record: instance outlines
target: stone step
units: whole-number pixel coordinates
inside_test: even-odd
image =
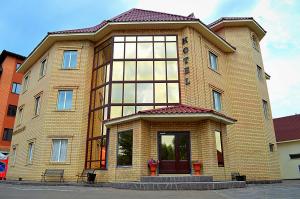
[[[213,177],[211,176],[144,176],[142,177],[141,178],[141,182],[211,182],[213,181]]]
[[[214,190],[221,189],[240,188],[244,188],[246,185],[245,181],[228,181],[224,182],[172,182],[174,183],[166,182],[155,182],[157,183],[149,182],[130,182],[116,183],[112,183],[112,187],[114,188],[121,189],[142,190],[152,191],[165,190]]]

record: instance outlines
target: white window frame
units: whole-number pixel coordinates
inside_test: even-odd
[[[210,51],[209,52],[209,66],[212,70],[217,72],[219,68],[218,63],[218,56],[214,53]],[[214,68],[212,67],[211,56],[215,57],[216,61],[216,68]]]
[[[73,93],[74,93],[72,89],[61,89],[63,90],[58,90],[58,94],[57,105],[57,110],[61,111],[64,110],[72,110],[73,104]],[[72,92],[72,96],[71,107],[70,109],[67,109],[66,106],[67,94],[66,96],[67,91],[71,91]],[[62,109],[58,109],[59,103],[60,103],[59,98],[60,100],[59,96],[60,98],[60,92],[64,92],[63,108]]]
[[[68,155],[68,148],[69,140],[66,138],[53,138],[52,141],[51,159],[51,162],[59,163],[63,163],[67,161]],[[61,154],[62,140],[67,140],[66,156],[64,161],[61,161]],[[54,144],[54,140],[58,140],[60,141],[59,145],[58,154],[58,158],[57,162],[56,160],[53,160]]]
[[[63,53],[63,58],[62,69],[73,69],[77,68],[78,62],[77,63],[78,59],[77,61],[78,57],[78,50],[64,50]],[[72,53],[70,52],[76,52],[77,56],[76,57],[76,65],[72,67],[71,68],[71,63]],[[67,66],[64,65],[65,53],[69,53],[69,61]]]
[[[24,81],[23,92],[27,91],[28,90],[29,82],[29,74],[28,74],[24,76]]]
[[[39,77],[41,78],[45,76],[46,74],[46,69],[47,59],[43,59],[45,60],[41,61],[40,72]]]
[[[41,102],[41,95],[37,95],[36,97],[35,95],[35,101],[34,112],[34,116],[38,116],[40,114]],[[38,97],[39,99],[37,102]]]
[[[259,80],[263,80],[263,71],[262,66],[261,68],[258,64],[257,66],[257,76]]]
[[[19,107],[18,113],[18,117],[17,124],[21,124],[23,119],[24,107],[25,106],[20,106],[22,107]]]
[[[262,102],[263,106],[263,110],[265,119],[269,119],[269,112],[268,101],[267,101],[263,99]]]
[[[222,111],[222,93],[215,90],[212,90],[213,100],[213,106],[214,110],[218,111],[218,112]],[[219,98],[220,110],[218,110],[216,109],[217,105],[216,107],[217,100],[216,102],[217,99],[215,97],[215,93],[219,94]]]
[[[28,145],[28,153],[27,160],[28,164],[32,164],[33,156],[34,146],[34,142],[29,142]]]

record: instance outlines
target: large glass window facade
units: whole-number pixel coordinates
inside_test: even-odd
[[[134,114],[141,110],[157,108],[164,106],[176,105],[180,103],[179,84],[178,49],[177,48],[177,36],[173,35],[137,36],[129,35],[131,36],[115,36],[101,44],[95,48],[93,76],[92,79],[92,84],[89,119],[89,125],[87,147],[87,153],[86,168],[95,168],[106,169],[106,145],[108,137],[108,131],[103,124],[103,120],[116,118]]]

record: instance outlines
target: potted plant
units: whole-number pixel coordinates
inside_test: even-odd
[[[194,175],[199,176],[201,175],[201,171],[202,163],[201,161],[194,161],[193,163]]]
[[[156,176],[156,172],[159,161],[158,160],[154,160],[152,157],[149,161],[148,159],[148,166],[150,170],[151,174],[151,176]]]

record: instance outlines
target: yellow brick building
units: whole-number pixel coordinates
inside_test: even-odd
[[[270,180],[279,180],[280,174],[272,118],[266,81],[269,77],[264,71],[263,62],[259,42],[267,32],[252,18],[222,18],[207,26],[192,15],[187,17],[138,9],[132,9],[94,27],[49,33],[32,52],[18,71],[24,72],[23,92],[20,96],[18,108],[17,121],[14,128],[8,174],[8,179],[40,180],[42,172],[46,169],[57,168],[64,169],[65,181],[76,181],[76,175],[86,168],[96,169],[98,182],[139,181],[140,177],[149,175],[147,161],[152,158],[160,161],[157,175],[193,174],[192,162],[202,161],[202,174],[213,176],[215,180],[231,180],[231,172],[238,172],[251,181]]]

